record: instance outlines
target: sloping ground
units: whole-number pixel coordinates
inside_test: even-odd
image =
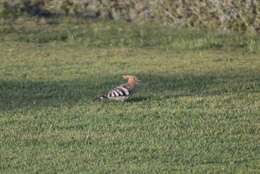
[[[6,26],[0,42],[0,173],[141,173],[259,173],[260,153],[260,74],[259,43],[257,38],[250,38],[227,34],[221,37],[211,33],[190,31],[161,27],[151,27],[103,23],[77,25],[71,29],[67,25],[34,27],[20,26],[11,29]],[[121,74],[136,74],[143,82],[134,98],[125,103],[115,102],[92,102],[93,97],[122,82]],[[61,32],[68,39],[60,39]],[[125,36],[126,41],[118,43]],[[146,44],[153,40],[151,45]]]

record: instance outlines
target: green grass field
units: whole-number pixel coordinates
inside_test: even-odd
[[[237,34],[191,30],[155,25],[138,25],[122,23],[89,22],[42,25],[37,25],[32,22],[24,22],[12,25],[0,25],[0,173],[116,173],[161,173],[260,173],[260,37]],[[92,102],[93,97],[123,82],[122,74],[135,74],[143,81],[138,91],[128,102]]]

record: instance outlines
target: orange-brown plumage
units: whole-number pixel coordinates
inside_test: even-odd
[[[135,88],[140,82],[140,81],[136,76],[130,75],[123,75],[123,78],[127,80],[127,84],[125,84],[131,88]]]

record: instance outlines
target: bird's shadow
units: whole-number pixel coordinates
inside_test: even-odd
[[[133,97],[128,99],[126,102],[129,103],[139,102],[143,102],[152,99],[149,97],[145,97],[140,96],[136,97]]]

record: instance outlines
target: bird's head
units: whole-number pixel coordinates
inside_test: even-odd
[[[123,75],[123,78],[127,80],[129,84],[137,85],[138,84],[141,82],[136,76],[132,75]]]

